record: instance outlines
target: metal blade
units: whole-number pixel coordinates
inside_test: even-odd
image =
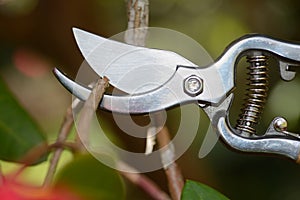
[[[91,33],[75,28],[72,29],[77,43],[80,50],[86,60],[95,72],[101,77],[106,76],[110,79],[110,84],[125,92],[130,94],[143,93],[157,88],[165,83],[174,73],[178,65],[192,66],[196,66],[195,64],[176,53],[169,51],[135,46],[107,39]]]
[[[71,93],[79,99],[83,101],[86,101],[88,98],[91,92],[91,89],[89,89],[75,82],[68,77],[59,70],[60,69],[54,68],[53,72],[56,77],[63,86]]]
[[[180,66],[176,71],[174,75],[160,88],[141,94],[136,94],[119,96],[111,95],[104,95],[100,104],[100,108],[119,113],[124,113],[141,114],[154,112],[169,108],[178,104],[192,102],[200,102],[212,104],[218,104],[224,97],[228,91],[224,91],[222,79],[216,78],[215,74],[219,74],[216,68],[212,67],[204,68],[195,68]],[[55,69],[54,72],[59,81],[74,95],[78,98],[84,101],[89,97],[91,90],[71,80],[57,69]],[[206,84],[203,85],[203,91],[198,95],[194,96],[186,93],[186,88],[184,82],[185,79],[195,74],[196,72],[203,80]]]
[[[105,109],[111,111],[122,113],[134,113],[136,114],[147,113],[160,110],[178,104],[178,99],[174,98],[173,94],[172,92],[168,92],[168,88],[165,88],[166,92],[161,92],[157,95],[152,95],[150,91],[150,96],[146,94],[147,95],[140,95],[134,96],[138,98],[138,102],[129,102],[133,96],[129,95],[123,96],[118,96],[104,95],[102,100],[100,104],[100,108]],[[77,83],[68,77],[56,68],[52,71],[61,84],[77,98],[83,101],[86,101],[90,95],[91,89],[85,87]],[[151,101],[153,101],[153,97],[162,97],[164,102],[160,101],[157,103],[152,104]],[[134,106],[130,105],[133,103]]]

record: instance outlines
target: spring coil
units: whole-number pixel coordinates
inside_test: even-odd
[[[236,129],[240,130],[242,133],[251,134],[256,134],[256,130],[255,128],[257,124],[263,109],[264,105],[266,101],[268,88],[268,65],[267,61],[268,57],[259,53],[247,56],[247,61],[250,65],[246,68],[249,70],[248,75],[249,76],[247,85],[248,85],[245,102],[241,111],[243,112],[239,115],[239,119],[237,121]]]

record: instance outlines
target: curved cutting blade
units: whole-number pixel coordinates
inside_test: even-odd
[[[85,59],[96,73],[101,77],[106,76],[110,79],[110,84],[129,94],[146,92],[157,88],[165,83],[174,73],[178,65],[192,66],[196,66],[195,64],[176,53],[169,51],[135,46],[107,39],[91,33],[81,30],[77,28],[73,28],[73,32],[78,46]]]

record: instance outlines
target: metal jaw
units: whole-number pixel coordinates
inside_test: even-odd
[[[233,99],[233,94],[230,94],[218,107],[209,106],[202,109],[206,112],[210,119],[212,124],[216,129],[218,133],[226,144],[235,149],[241,151],[245,152],[262,153],[268,153],[277,154],[281,155],[286,156],[294,160],[298,160],[300,152],[300,139],[295,136],[287,135],[284,130],[277,130],[273,127],[276,127],[276,121],[282,118],[275,118],[271,123],[266,133],[262,136],[257,136],[253,135],[248,137],[244,137],[239,134],[236,129],[232,128],[228,120],[228,115],[229,109]]]
[[[211,119],[212,123],[226,143],[230,146],[241,151],[271,153],[283,155],[295,160],[298,159],[300,148],[300,140],[297,135],[280,128],[282,125],[282,118],[278,118],[274,119],[266,133],[262,136],[250,135],[240,135],[237,130],[231,127],[228,121],[228,112],[233,96],[231,93],[235,87],[234,83],[235,77],[235,67],[240,58],[250,51],[255,51],[274,56],[279,60],[281,77],[285,80],[292,80],[295,74],[291,67],[299,67],[300,59],[300,45],[283,42],[261,35],[247,35],[233,42],[219,58],[216,62],[208,66],[200,68],[195,66],[191,67],[178,65],[174,73],[169,75],[170,78],[162,85],[156,88],[146,92],[123,96],[105,95],[100,105],[100,108],[122,113],[131,113],[140,114],[153,112],[168,108],[183,103],[193,103],[198,102],[204,109],[207,114]],[[84,87],[71,80],[55,68],[54,72],[59,81],[72,93],[81,100],[86,100],[90,93],[90,89]],[[168,57],[169,52],[160,51]],[[145,56],[147,56],[150,51],[145,51]]]
[[[272,39],[268,37],[260,35],[247,35],[233,42],[219,58],[216,62],[208,66],[202,68],[185,66],[177,66],[177,70],[172,74],[169,75],[169,79],[159,87],[143,93],[134,94],[126,96],[104,96],[103,100],[100,107],[106,109],[116,112],[127,113],[145,113],[165,109],[178,104],[194,101],[200,101],[205,104],[218,104],[234,89],[235,71],[236,64],[241,57],[248,51],[255,50],[273,54],[278,57],[284,59],[280,59],[281,76],[290,81],[295,75],[293,71],[289,71],[290,63],[300,63],[300,45],[287,43]],[[54,73],[60,82],[70,91],[81,100],[86,100],[89,94],[89,89],[83,87],[71,80],[55,68]],[[186,79],[191,76],[196,76],[202,80],[202,88],[201,92],[194,94],[187,93],[183,85]],[[169,95],[170,90],[175,95]],[[162,54],[165,52],[160,50]]]
[[[248,134],[231,127],[228,119],[229,109],[233,99],[233,94],[230,94],[223,102],[218,105],[211,105],[203,108],[209,117],[212,123],[226,144],[237,150],[245,152],[266,153],[278,154],[281,155],[286,156],[294,160],[298,160],[300,151],[300,139],[298,134],[292,133],[287,131],[287,124],[284,118],[277,117],[273,120],[264,134],[259,136],[255,134]],[[279,62],[280,74],[282,79],[288,81],[292,80],[295,77],[296,73],[292,68],[299,67],[300,55],[300,46],[275,40],[264,36],[247,36],[234,42],[215,64],[217,66],[222,66],[223,70],[220,73],[224,81],[227,79],[228,86],[226,92],[231,86],[231,80],[234,80],[234,77],[228,77],[228,73],[224,70],[226,65],[228,71],[234,71],[235,63],[246,51],[262,52],[266,55],[270,55],[277,58]],[[255,107],[245,109],[250,114],[250,118],[253,114]],[[261,62],[260,56],[257,62]],[[261,95],[259,92],[254,95]],[[253,84],[257,84],[255,80]]]

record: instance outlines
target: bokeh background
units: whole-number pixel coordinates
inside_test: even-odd
[[[126,2],[122,0],[93,0],[79,1],[63,0],[0,0],[0,70],[1,76],[20,102],[39,124],[49,139],[53,142],[66,109],[71,102],[71,96],[56,80],[51,72],[54,67],[58,67],[74,78],[83,60],[72,34],[71,27],[77,27],[108,37],[126,30],[127,25],[126,12]],[[163,1],[150,0],[150,26],[169,28],[184,33],[197,41],[216,59],[230,42],[247,33],[259,33],[298,43],[300,42],[300,2],[295,0],[254,0],[250,1],[228,0],[167,0]],[[289,160],[277,157],[251,155],[234,152],[228,149],[219,142],[210,154],[202,159],[197,158],[204,134],[208,126],[208,119],[201,110],[200,126],[196,140],[187,152],[178,161],[185,177],[205,183],[217,189],[232,199],[254,199],[291,200],[298,199],[300,195],[299,187],[300,183],[300,167]],[[291,82],[284,82],[280,80],[276,63],[271,60],[269,100],[267,104],[258,130],[263,132],[274,116],[284,116],[289,122],[289,130],[300,133],[300,80],[299,76]],[[232,123],[236,120],[242,102],[244,86],[246,79],[246,63],[242,60],[239,66],[237,77],[237,86],[235,102],[231,111]],[[46,168],[37,166],[28,172],[27,179],[39,185]],[[167,191],[166,181],[162,170],[147,174]],[[142,192],[132,186],[128,186],[127,199],[146,199]],[[13,164],[3,162],[3,169],[8,171],[14,168]],[[128,138],[122,143],[126,146],[133,146],[135,141]],[[172,117],[167,123],[172,133]],[[105,122],[109,123],[110,115],[105,113]],[[66,155],[62,164],[71,158]]]

